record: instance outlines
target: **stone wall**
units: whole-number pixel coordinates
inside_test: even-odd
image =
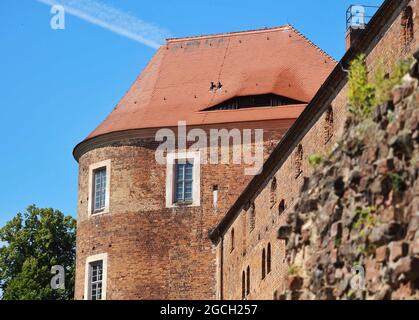
[[[333,151],[315,171],[304,187],[300,198],[289,213],[286,224],[279,229],[278,236],[286,242],[286,260],[289,267],[279,298],[288,299],[419,299],[419,91],[416,80],[406,76],[404,84],[393,91],[393,100],[377,107],[373,120],[368,120],[356,125],[349,118],[346,124],[345,133]]]
[[[300,145],[275,174],[277,188],[272,192],[271,185],[272,181],[266,181],[266,185],[260,192],[254,201],[256,214],[254,231],[250,231],[249,224],[250,210],[242,210],[223,236],[223,242],[218,244],[225,248],[221,251],[218,247],[219,260],[223,259],[222,276],[222,289],[219,285],[219,295],[226,299],[242,299],[242,274],[249,266],[251,275],[250,293],[246,295],[246,299],[271,299],[279,296],[281,286],[286,282],[289,265],[285,259],[286,248],[285,241],[277,239],[276,232],[286,219],[290,207],[300,198],[300,189],[313,173],[313,169],[309,164],[308,158],[313,154],[328,155],[339,138],[345,133],[345,123],[348,116],[347,107],[347,87],[345,86],[338,92],[330,92],[334,97],[330,107],[332,111],[329,115],[324,114],[309,131],[301,141]],[[406,46],[402,41],[401,14],[387,26],[383,26],[383,31],[372,45],[367,57],[368,70],[373,71],[381,59],[388,70],[399,60],[411,55],[414,49],[419,43],[419,13],[419,1],[413,0],[408,4],[414,9],[414,39]],[[272,255],[273,265],[271,273],[262,280],[262,251],[270,243],[272,247]],[[234,228],[236,249],[230,252],[231,232]],[[277,201],[271,205],[272,193]],[[281,206],[285,202],[285,211]]]

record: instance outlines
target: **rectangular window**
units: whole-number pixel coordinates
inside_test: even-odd
[[[181,162],[177,161],[175,166],[175,201],[178,203],[191,203],[193,200],[193,164],[185,160]]]
[[[187,207],[196,207],[200,206],[200,151],[176,152],[167,154],[166,175],[166,208]]]
[[[94,184],[93,189],[94,187],[93,193],[94,197],[93,202],[93,213],[99,212],[103,210],[104,210],[105,206],[106,196],[106,167],[101,168],[97,169],[94,172]]]
[[[90,263],[90,275],[89,277],[90,281],[89,285],[90,291],[89,296],[90,300],[102,300],[102,295],[103,273],[103,261],[101,260],[102,261],[97,261]]]

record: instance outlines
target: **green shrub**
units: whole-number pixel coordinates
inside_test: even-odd
[[[393,111],[389,110],[387,113],[387,119],[389,123],[393,122],[395,120],[395,116]]]
[[[365,55],[361,55],[356,58],[350,63],[349,80],[349,90],[348,94],[349,106],[349,110],[356,118],[361,120],[369,116],[372,112],[374,104],[375,96],[375,90],[373,85],[368,80],[368,74],[365,59]]]
[[[374,104],[379,105],[391,99],[391,91],[394,86],[401,84],[402,79],[408,72],[411,64],[411,60],[401,60],[396,63],[393,68],[391,74],[385,73],[384,63],[381,58],[375,70],[374,77],[372,85],[374,86],[375,90],[375,100]]]
[[[310,166],[314,168],[318,166],[322,161],[323,159],[321,155],[317,153],[312,155],[308,157],[308,159]]]
[[[376,211],[375,207],[368,207],[363,209],[359,209],[355,212],[359,215],[358,216],[357,220],[354,225],[354,229],[359,231],[361,236],[365,233],[366,230],[373,228],[376,224],[376,220],[374,215],[372,214]]]
[[[366,56],[362,54],[353,60],[350,64],[349,77],[348,84],[349,88],[348,97],[348,102],[349,112],[353,114],[356,120],[361,121],[370,117],[375,107],[391,99],[391,91],[393,87],[400,84],[404,76],[408,73],[412,61],[411,59],[398,61],[394,66],[390,74],[386,73],[383,60],[380,60],[376,67],[371,81],[369,78],[366,63]]]
[[[392,189],[396,192],[400,192],[402,190],[403,186],[403,179],[401,175],[393,172],[394,173],[390,173],[389,176],[391,180],[392,185]]]
[[[290,265],[288,269],[288,274],[291,276],[295,276],[299,274],[300,272],[300,268],[298,266],[294,265]]]

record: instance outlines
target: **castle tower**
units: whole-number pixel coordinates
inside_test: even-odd
[[[166,40],[166,44],[160,47],[148,65],[110,115],[83,141],[74,148],[74,156],[79,164],[78,227],[75,299],[216,299],[217,275],[216,250],[207,235],[217,224],[246,186],[252,176],[245,172],[253,163],[233,162],[233,153],[257,145],[258,129],[263,129],[263,158],[267,157],[272,149],[303,110],[335,65],[335,61],[315,46],[290,25],[277,28]],[[199,133],[205,143],[198,148],[190,148],[196,140],[189,141],[163,153],[164,162],[157,160],[161,143],[167,143],[168,138],[161,137],[173,131],[175,139],[183,141],[186,135]],[[231,143],[221,148],[222,139],[211,140],[211,134],[222,129],[220,137]],[[219,157],[217,164],[208,160],[211,151]],[[227,149],[230,159],[222,162],[221,153]],[[220,148],[213,151],[212,141],[219,141]],[[244,138],[250,132],[251,141]],[[186,123],[187,128],[177,126]]]

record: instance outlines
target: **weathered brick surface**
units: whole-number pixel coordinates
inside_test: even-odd
[[[111,146],[94,149],[84,154],[79,161],[79,193],[77,246],[76,299],[84,299],[85,263],[87,256],[103,253],[108,253],[107,299],[208,299],[215,298],[216,288],[216,258],[215,249],[208,237],[209,229],[213,228],[251,178],[244,175],[244,165],[201,165],[201,207],[165,209],[166,166],[157,164],[155,160],[155,150],[158,145],[153,138],[139,138],[120,142]],[[110,213],[88,218],[88,178],[90,165],[111,158]],[[292,119],[282,121],[242,124],[243,128],[265,128],[264,133],[266,149],[265,156],[292,123]],[[213,185],[219,185],[218,209],[213,208]]]
[[[220,297],[220,245],[214,249],[207,237],[208,231],[215,226],[249,181],[249,177],[243,177],[243,167],[231,165],[208,165],[201,168],[201,208],[165,209],[165,166],[158,166],[154,160],[155,143],[151,140],[138,140],[133,143],[104,147],[87,152],[80,158],[76,290],[76,299],[83,299],[85,258],[89,255],[108,252],[108,299],[178,299],[182,298],[191,299]],[[312,127],[301,142],[302,149],[301,174],[295,178],[296,171],[294,154],[290,156],[276,174],[277,186],[274,197],[276,201],[272,205],[271,182],[268,182],[255,201],[256,212],[254,229],[250,231],[249,212],[243,211],[234,222],[224,237],[223,246],[222,297],[226,299],[240,299],[242,295],[242,273],[249,266],[251,273],[251,284],[248,299],[266,299],[279,298],[278,294],[288,285],[289,267],[285,260],[285,241],[276,239],[278,227],[286,224],[288,209],[279,213],[280,202],[284,199],[287,209],[299,199],[300,190],[306,178],[314,172],[308,163],[308,157],[315,153],[326,154],[331,150],[338,137],[342,135],[347,114],[346,107],[346,87],[339,91],[331,104],[333,111],[333,136],[324,137],[327,125],[326,114]],[[375,47],[367,57],[368,68],[373,69],[381,58],[388,69],[399,59],[408,56],[418,44],[419,17],[418,12],[419,1],[410,2],[414,10],[415,39],[408,47],[401,44],[401,17],[397,18],[380,40],[370,44]],[[110,214],[87,219],[87,182],[89,165],[107,159],[112,159]],[[261,267],[261,255],[263,248],[267,249],[269,242],[272,248],[272,271],[262,280]],[[267,140],[266,145],[272,147],[282,135],[289,123],[280,125]],[[212,208],[212,185],[220,186],[218,210]],[[409,266],[411,262],[397,254],[400,267]],[[337,269],[331,282],[344,276],[343,272]],[[382,248],[377,255],[386,260],[389,253]],[[234,227],[235,249],[231,251],[231,231]],[[336,229],[343,237],[348,236],[348,229]],[[310,238],[310,226],[303,226],[308,238]],[[306,267],[314,266],[314,261],[307,260]],[[337,259],[339,252],[334,252],[331,259]],[[409,250],[417,252],[417,244]],[[326,208],[337,215],[334,208]],[[371,271],[376,265],[370,262]],[[298,285],[298,279],[294,279],[293,284]],[[399,295],[403,294],[402,286]]]
[[[308,162],[308,156],[317,153],[323,155],[328,154],[332,149],[338,137],[342,136],[347,116],[347,86],[337,93],[331,105],[333,109],[333,136],[325,142],[326,115],[319,119],[300,142],[303,149],[302,173],[295,179],[295,151],[275,174],[278,186],[275,193],[277,201],[274,208],[270,208],[270,182],[267,181],[266,187],[262,190],[255,200],[256,214],[256,228],[250,233],[246,221],[247,212],[243,211],[226,232],[223,244],[225,248],[223,258],[223,299],[241,299],[242,293],[242,272],[250,265],[251,273],[251,294],[246,298],[251,299],[266,299],[279,298],[278,294],[286,285],[286,277],[289,271],[288,265],[285,261],[285,241],[276,239],[276,231],[286,221],[287,211],[279,215],[277,209],[279,201],[283,199],[289,209],[299,197],[301,188],[306,178],[311,176],[313,171]],[[370,70],[374,69],[381,59],[390,73],[391,67],[399,60],[411,56],[414,50],[419,43],[419,0],[409,2],[414,11],[414,40],[406,47],[402,43],[401,15],[389,27],[386,32],[371,45],[373,49],[367,57],[367,64]],[[261,275],[261,261],[262,251],[266,246],[269,241],[273,247],[272,254],[273,268],[272,273],[262,280]],[[235,231],[235,241],[238,247],[232,252],[226,249],[230,246],[230,235],[233,227]],[[342,230],[343,235],[348,230]]]

